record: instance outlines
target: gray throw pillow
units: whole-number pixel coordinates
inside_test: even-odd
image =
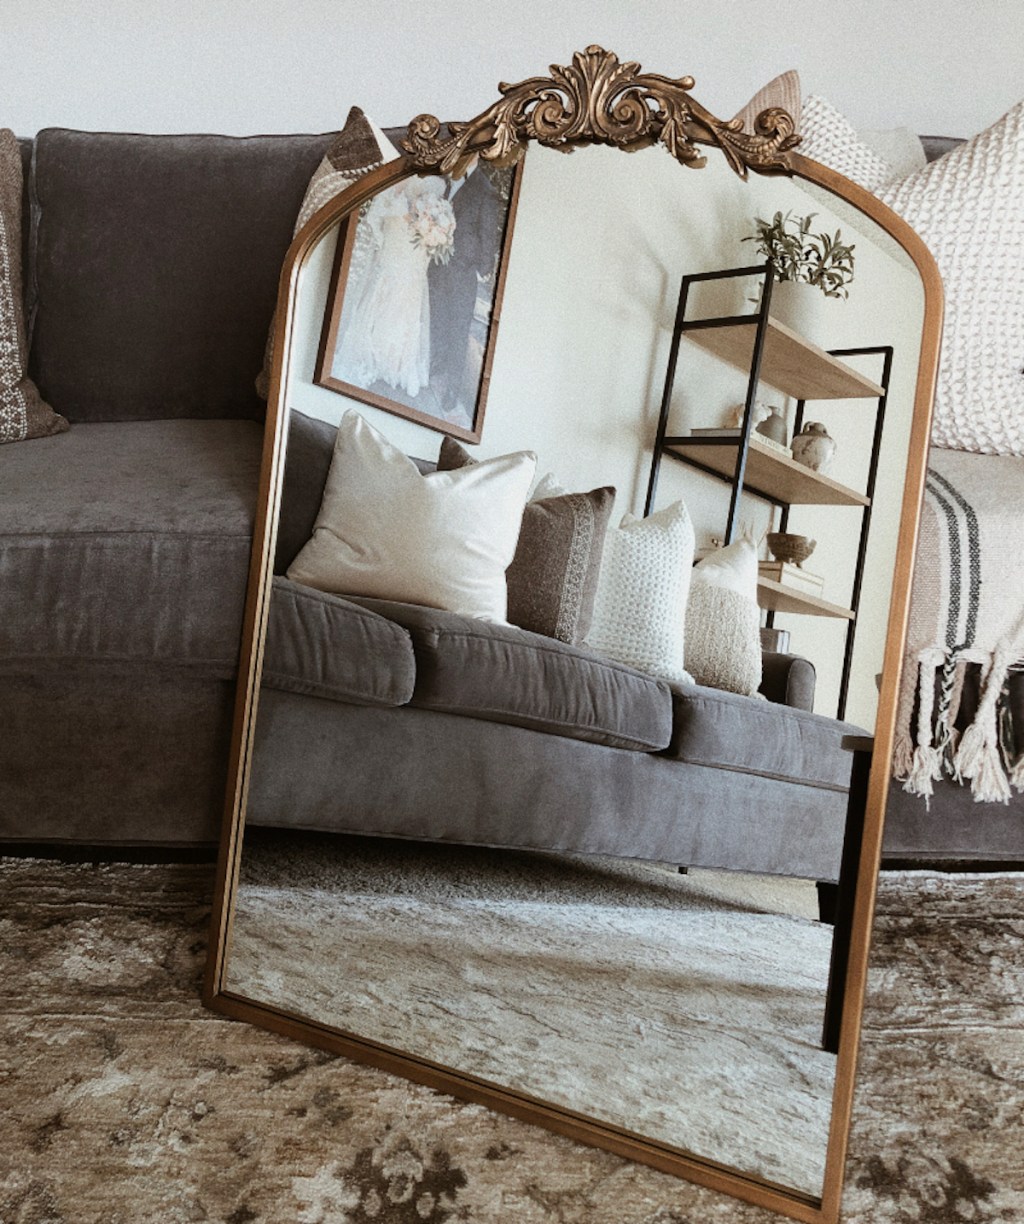
[[[522,628],[574,645],[580,644],[590,628],[606,532],[615,496],[614,487],[602,487],[586,493],[570,493],[533,500],[526,506],[516,553],[506,572],[509,622]],[[437,470],[455,470],[478,462],[457,442],[448,436],[442,440]]]
[[[27,344],[22,293],[21,248],[21,213],[23,178],[21,154],[16,137],[10,129],[0,129],[0,443],[14,442],[63,432],[69,428],[67,420],[53,411],[42,399],[34,383],[26,376]]]

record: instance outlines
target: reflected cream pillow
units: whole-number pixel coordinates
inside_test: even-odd
[[[693,682],[684,667],[684,630],[695,543],[693,526],[685,505],[680,501],[642,520],[626,513],[619,528],[607,532],[592,621],[585,643],[596,652],[672,683],[688,684]]]
[[[527,451],[483,461],[459,470],[421,474],[415,463],[351,409],[341,420],[314,534],[287,570],[288,579],[329,593],[367,596],[429,606],[497,622],[505,622],[507,598],[505,572],[515,553],[527,495],[535,472],[536,456]]]
[[[760,611],[757,601],[758,562],[756,545],[750,537],[744,537],[706,557],[693,570],[687,613],[685,651],[686,665],[697,684],[753,696],[761,683]]]

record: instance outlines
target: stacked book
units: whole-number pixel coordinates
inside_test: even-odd
[[[759,561],[759,576],[783,585],[793,587],[811,595],[821,597],[824,581],[822,577],[804,570],[796,564],[774,560]]]
[[[740,428],[724,427],[702,428],[691,428],[691,436],[697,438],[722,438],[739,440],[742,432]],[[789,447],[754,430],[751,435],[751,444],[773,450],[787,457],[791,457],[791,452]]]

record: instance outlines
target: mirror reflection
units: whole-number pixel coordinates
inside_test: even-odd
[[[783,177],[739,179],[713,150],[705,170],[686,172],[657,147],[630,155],[595,146],[569,156],[533,147],[512,184],[471,175],[506,211],[482,238],[442,179],[415,178],[358,224],[421,227],[415,250],[351,279],[347,299],[360,344],[341,391],[323,372],[345,358],[342,304],[359,230],[341,220],[319,243],[299,277],[294,350],[283,381],[287,452],[226,989],[808,1195],[821,1194],[836,1061],[833,924],[854,755],[844,737],[873,731],[925,304],[918,271],[882,229],[825,190]],[[855,248],[849,294],[790,305],[765,271],[756,227],[779,216]],[[468,323],[431,324],[431,270],[479,238]],[[423,393],[451,378],[452,332],[460,328],[458,423]],[[378,313],[356,315],[375,276]],[[379,233],[358,257],[381,259]],[[747,486],[735,481],[742,446]]]

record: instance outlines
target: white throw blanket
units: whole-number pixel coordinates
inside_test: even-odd
[[[1014,756],[1000,732],[1007,714],[1005,689],[1009,668],[1024,661],[1024,459],[933,449],[930,458],[912,597],[896,731],[893,771],[907,791],[930,798],[934,781],[946,776],[961,784],[969,779],[975,800],[1009,802],[1012,786],[1024,791],[1024,753]],[[975,719],[960,736],[954,726],[967,665],[981,664],[981,696]],[[915,696],[919,699],[916,725],[912,725]]]

